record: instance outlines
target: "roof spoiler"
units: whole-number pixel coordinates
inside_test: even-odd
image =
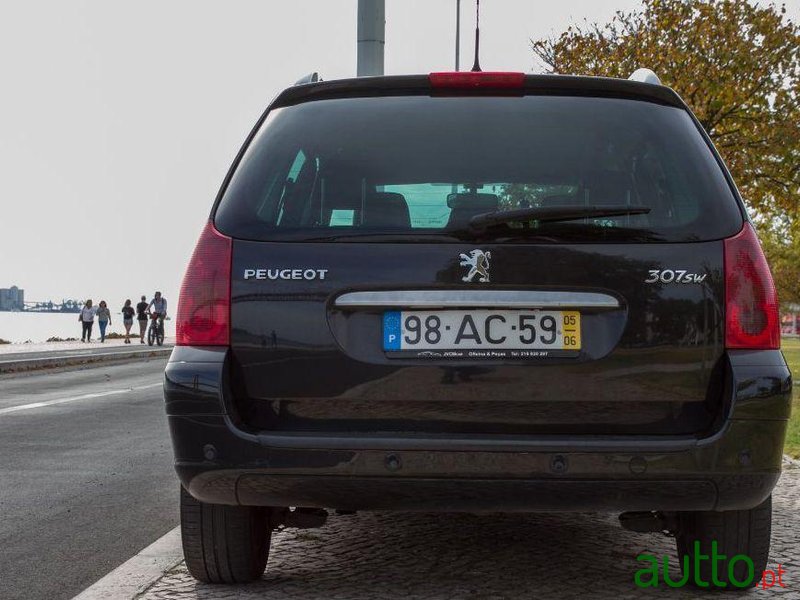
[[[629,80],[644,83],[655,85],[662,85],[660,79],[655,73],[655,72],[648,68],[639,68],[632,73],[628,78]]]
[[[394,75],[378,77],[365,77],[324,81],[318,79],[316,84],[310,79],[301,81],[299,85],[290,86],[279,93],[269,107],[274,108],[320,99],[397,95],[429,95],[437,90],[431,84],[430,74]],[[665,85],[655,85],[627,79],[562,75],[541,75],[525,74],[521,88],[512,91],[531,94],[542,93],[557,95],[592,95],[631,98],[658,102],[685,109],[686,105],[672,89]],[[480,95],[481,90],[475,90],[476,94]]]

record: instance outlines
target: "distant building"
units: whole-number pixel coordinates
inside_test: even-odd
[[[0,311],[7,311],[24,310],[24,291],[15,286],[10,287],[12,288],[0,288]]]

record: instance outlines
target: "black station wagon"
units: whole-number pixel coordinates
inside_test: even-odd
[[[718,555],[748,555],[757,574],[768,561],[772,490],[779,478],[792,382],[780,349],[778,302],[767,262],[733,181],[700,124],[674,90],[656,83],[603,78],[470,72],[378,77],[301,84],[285,90],[272,102],[246,141],[222,186],[183,280],[177,320],[177,345],[166,368],[165,397],[181,490],[181,524],[186,563],[195,578],[212,583],[257,580],[265,569],[273,528],[322,526],[328,511],[606,511],[618,513],[625,528],[673,534],[684,570],[708,581],[711,566],[698,560],[716,543]],[[746,580],[748,566],[742,561],[715,574],[725,584]]]

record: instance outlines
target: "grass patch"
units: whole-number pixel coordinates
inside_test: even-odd
[[[786,453],[795,458],[800,458],[800,389],[796,384],[793,388],[792,413],[788,428],[785,449]],[[796,338],[783,338],[782,343],[782,350],[789,367],[793,374],[800,374],[800,339]]]

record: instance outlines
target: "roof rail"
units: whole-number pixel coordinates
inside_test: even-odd
[[[639,68],[632,73],[628,78],[629,80],[634,81],[656,85],[661,85],[661,82],[658,76],[649,68]]]
[[[318,72],[313,72],[308,74],[296,81],[294,85],[301,85],[323,81],[320,77]]]

